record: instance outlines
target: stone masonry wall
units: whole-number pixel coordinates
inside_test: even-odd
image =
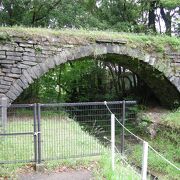
[[[180,53],[168,52],[165,55],[168,60],[166,63],[162,63],[162,55],[155,53],[150,54],[141,50],[128,47],[124,42],[122,43],[118,41],[118,43],[111,42],[99,41],[93,43],[85,42],[81,42],[77,44],[70,41],[65,42],[60,39],[39,38],[31,39],[24,39],[20,37],[13,37],[12,42],[5,42],[0,45],[0,95],[8,97],[10,103],[14,101],[22,92],[25,89],[36,79],[40,77],[50,69],[63,63],[70,60],[74,60],[90,56],[97,58],[96,57],[108,54],[126,55],[130,57],[138,59],[150,65],[164,74],[164,75],[174,86],[180,94]]]

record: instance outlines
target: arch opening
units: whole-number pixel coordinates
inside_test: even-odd
[[[179,106],[180,102],[180,94],[178,90],[166,77],[164,73],[155,68],[152,64],[142,60],[142,53],[138,53],[132,49],[125,49],[120,46],[116,45],[104,45],[100,44],[98,45],[93,45],[83,46],[75,48],[65,50],[55,55],[50,57],[43,62],[38,63],[37,65],[25,70],[20,78],[16,80],[10,89],[6,94],[9,98],[10,102],[13,102],[29,85],[33,83],[35,79],[39,79],[43,75],[49,71],[49,70],[59,66],[67,62],[71,63],[75,60],[83,60],[92,59],[99,60],[105,63],[110,62],[130,70],[132,72],[138,77],[144,81],[151,90],[155,96],[160,102],[164,106],[172,107]],[[20,87],[18,92],[16,91],[17,87]],[[143,56],[146,57],[146,55]]]

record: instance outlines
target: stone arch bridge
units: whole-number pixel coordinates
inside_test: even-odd
[[[124,39],[114,39],[98,38],[92,39],[76,37],[76,35],[41,35],[41,33],[35,36],[27,33],[25,35],[21,33],[16,33],[9,31],[11,32],[6,32],[8,38],[3,38],[0,42],[0,95],[8,97],[9,103],[11,103],[33,82],[51,69],[59,65],[68,61],[71,61],[93,57],[93,59],[98,59],[106,61],[112,61],[120,63],[123,66],[129,69],[141,77],[153,91],[162,104],[167,106],[171,106],[180,104],[180,52],[172,50],[172,48],[166,48],[163,52],[159,52],[155,49],[150,51],[141,47],[134,47],[129,44],[128,40]]]

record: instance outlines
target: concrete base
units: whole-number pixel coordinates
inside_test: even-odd
[[[45,171],[45,167],[44,164],[35,164],[35,171],[42,173]]]

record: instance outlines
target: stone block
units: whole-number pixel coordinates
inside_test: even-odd
[[[5,81],[10,81],[10,82],[14,81],[14,79],[6,76],[4,78]]]
[[[21,74],[21,69],[19,68],[13,68],[12,67],[11,72],[17,74]]]
[[[0,81],[1,83],[1,84],[5,85],[10,86],[12,82],[3,80]]]
[[[32,56],[23,56],[23,60],[26,61],[36,61],[36,58]]]
[[[15,47],[13,45],[9,45],[5,44],[6,45],[0,45],[0,49],[3,50],[10,51],[14,51]]]
[[[5,60],[0,60],[0,63],[3,64],[14,64],[16,62],[14,60],[10,60],[4,59]]]
[[[22,60],[22,57],[16,56],[7,56],[7,58],[5,59],[10,60],[18,61]]]
[[[28,81],[27,80],[25,76],[23,74],[20,78],[21,82],[22,80],[23,85],[23,89],[27,89],[25,88],[29,87]],[[19,82],[18,84],[20,85]]]
[[[6,96],[12,100],[15,100],[17,96],[13,93],[10,91],[9,90],[6,94]]]
[[[29,48],[33,48],[33,44],[25,43],[20,43],[19,45],[20,47]]]
[[[17,83],[16,81],[13,85],[20,94],[23,90]]]
[[[2,72],[6,73],[10,73],[11,70],[8,68],[2,68]]]
[[[48,67],[50,69],[54,68],[55,66],[55,65],[54,61],[51,61],[51,59],[47,60],[45,63]]]
[[[156,60],[156,58],[155,57],[151,57],[149,63],[150,65],[154,65]]]
[[[30,75],[28,74],[27,70],[23,70],[23,74],[27,80],[28,84],[30,84],[34,82]]]
[[[7,85],[0,84],[0,89],[10,89],[8,88],[11,86]]]
[[[28,68],[27,71],[29,74],[33,79],[37,79],[37,76],[33,70],[33,68]]]
[[[35,53],[33,52],[25,52],[27,51],[23,52],[23,56],[29,56],[34,57],[35,55]]]
[[[37,77],[40,77],[44,72],[42,68],[41,68],[39,64],[37,65],[32,68],[35,73]]]
[[[15,94],[17,98],[20,94],[20,92],[13,86],[15,85],[11,86],[10,90],[9,91],[14,94]]]
[[[16,56],[21,57],[22,55],[22,53],[21,52],[17,52],[13,51],[14,52],[8,51],[6,53],[7,56]]]
[[[6,57],[6,55],[0,54],[0,59],[5,59]]]
[[[6,93],[8,90],[9,89],[0,89],[0,93]]]
[[[1,64],[1,67],[4,68],[10,69],[13,65],[14,64]]]
[[[22,63],[26,65],[33,66],[37,65],[37,62],[27,61],[23,61]]]
[[[1,51],[0,49],[0,55],[5,55],[5,51]]]
[[[22,75],[19,74],[9,73],[6,74],[7,77],[18,78]]]
[[[44,63],[39,63],[39,65],[41,68],[43,72],[44,73],[48,72],[48,68],[46,64]]]
[[[96,56],[100,55],[107,54],[108,50],[106,46],[104,45],[96,45],[94,52],[95,57]],[[113,50],[112,48],[113,52],[114,54],[115,52],[115,47],[117,46],[113,46]]]
[[[23,52],[25,50],[21,47],[16,47],[15,50],[17,52]]]
[[[26,89],[24,88],[28,87],[28,83],[26,84],[23,83],[21,79],[19,79],[15,82],[23,89]]]
[[[25,48],[24,52],[27,52],[36,53],[35,49],[31,48]]]
[[[31,66],[23,64],[18,64],[17,67],[23,69],[27,69],[27,68],[31,67]]]

